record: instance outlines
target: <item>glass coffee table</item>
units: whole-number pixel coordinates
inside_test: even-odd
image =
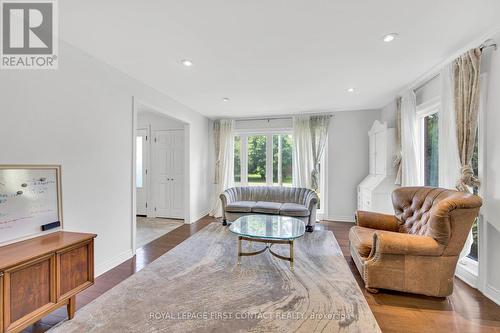
[[[283,260],[289,261],[292,271],[294,267],[294,240],[304,235],[305,231],[305,226],[304,222],[298,219],[291,217],[275,215],[247,215],[239,218],[230,225],[229,230],[238,236],[238,265],[242,256],[251,256],[260,254],[268,250],[274,256]],[[242,240],[253,242],[258,242],[267,244],[264,248],[254,252],[242,252]],[[290,256],[288,257],[278,254],[271,249],[273,244],[288,244],[290,248]]]

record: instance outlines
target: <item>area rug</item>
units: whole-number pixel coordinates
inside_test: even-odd
[[[182,220],[178,220],[161,218],[157,218],[137,217],[136,247],[139,248],[177,228],[184,224]]]
[[[64,322],[53,328],[51,333],[92,332],[307,332],[381,332],[374,317],[351,272],[332,233],[328,231],[314,231],[297,240],[295,244],[295,270],[291,271],[288,262],[273,257],[268,252],[252,257],[243,257],[241,265],[237,265],[237,237],[218,223],[212,223],[143,269],[104,294],[78,311],[73,320]],[[272,249],[284,255],[288,255],[288,246],[278,245]],[[244,250],[257,249],[261,244],[245,244]]]

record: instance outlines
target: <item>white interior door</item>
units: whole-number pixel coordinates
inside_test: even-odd
[[[174,218],[184,219],[184,130],[160,130],[154,132],[154,136],[153,151],[154,151],[153,168],[154,176],[153,185],[155,189],[155,212],[157,217]]]
[[[136,131],[136,190],[137,192],[136,197],[137,215],[147,215],[148,186],[147,176],[149,165],[148,133],[148,129],[143,128]]]

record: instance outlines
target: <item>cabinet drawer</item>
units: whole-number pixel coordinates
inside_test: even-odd
[[[94,283],[93,260],[93,241],[79,244],[59,252],[57,252],[57,267],[56,271],[57,279],[57,297],[58,301],[72,296]]]
[[[3,327],[5,331],[13,330],[17,327],[21,327],[35,315],[41,313],[56,303],[54,271],[55,271],[55,256],[51,254],[9,269],[4,272],[3,281],[2,301],[3,305]]]

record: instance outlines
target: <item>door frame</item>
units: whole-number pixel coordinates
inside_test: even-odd
[[[190,223],[190,213],[191,203],[189,199],[190,197],[190,167],[186,167],[190,165],[190,124],[169,115],[160,108],[156,107],[133,96],[132,97],[132,138],[131,143],[132,151],[130,163],[131,163],[131,199],[132,203],[131,216],[131,230],[132,228],[131,246],[134,256],[136,252],[137,209],[136,168],[136,142],[138,119],[138,113],[141,106],[149,111],[155,112],[165,117],[184,123],[184,146],[185,150],[184,159],[184,163],[186,170],[184,181],[184,223]]]
[[[145,168],[147,170],[143,178],[143,189],[145,186],[145,192],[146,202],[149,203],[151,195],[150,184],[151,170],[150,172],[151,166],[151,156],[150,147],[151,135],[150,126],[140,128],[136,128],[136,138],[139,130],[145,130],[147,134],[148,140],[145,140],[143,145],[143,169]],[[150,215],[150,208],[149,204],[146,208],[146,216],[149,217]],[[137,204],[137,192],[136,193],[136,206]],[[136,215],[137,213],[137,205],[136,207]],[[144,159],[145,155],[146,159]],[[137,191],[137,187],[136,190]]]

